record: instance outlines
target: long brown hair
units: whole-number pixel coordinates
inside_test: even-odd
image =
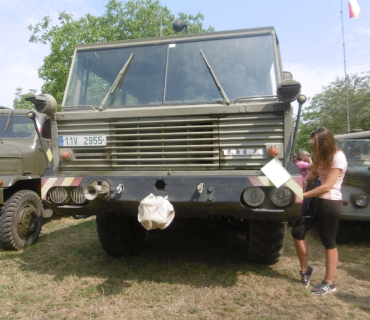
[[[318,168],[323,169],[329,169],[332,162],[334,156],[338,149],[334,137],[333,133],[329,130],[323,127],[320,127],[311,133],[310,140],[311,152],[314,158],[311,170],[316,173]]]

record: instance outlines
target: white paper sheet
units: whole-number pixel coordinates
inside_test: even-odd
[[[274,158],[262,168],[261,169],[261,170],[277,188],[278,188],[288,181],[291,177],[291,176],[288,172],[281,164],[276,158]]]

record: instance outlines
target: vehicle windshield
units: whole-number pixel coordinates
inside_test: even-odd
[[[261,98],[276,96],[276,60],[272,35],[254,36],[160,44],[140,46],[97,49],[78,51],[75,58],[64,104],[66,106],[90,106],[119,107],[154,106],[170,104],[185,104],[218,103],[239,98],[257,97]]]
[[[0,115],[0,138],[27,138],[31,137],[34,132],[34,126],[32,120],[26,116],[20,116],[5,114],[7,115]]]
[[[352,140],[342,140],[338,142],[338,147],[343,150],[348,160],[370,160],[370,139],[354,139]]]

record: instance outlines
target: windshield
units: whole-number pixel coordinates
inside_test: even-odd
[[[32,120],[26,116],[0,115],[0,138],[27,138],[31,137],[34,131],[34,126]]]
[[[113,107],[155,106],[169,104],[191,104],[223,102],[240,98],[272,96],[276,94],[276,67],[272,35],[196,41],[129,47],[96,49],[77,52],[74,63],[65,101],[65,106],[81,106],[85,105]],[[107,102],[106,96],[114,97]],[[124,78],[121,74],[124,69]]]
[[[343,140],[338,142],[338,147],[342,149],[346,156],[348,160],[356,160],[354,159],[361,160],[369,160],[370,158],[370,139],[366,139],[362,140],[358,139],[353,139],[355,140]]]

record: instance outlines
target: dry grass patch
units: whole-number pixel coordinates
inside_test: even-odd
[[[19,252],[0,251],[0,291],[1,319],[267,319],[370,319],[370,232],[360,232],[353,242],[339,247],[340,261],[337,276],[338,293],[321,297],[314,296],[298,282],[298,264],[291,236],[287,236],[284,255],[278,263],[272,266],[249,264],[244,257],[245,236],[234,230],[195,228],[181,229],[174,226],[165,231],[149,232],[144,248],[138,255],[117,259],[108,256],[101,250],[96,231],[95,219],[92,217],[84,220],[75,220],[71,218],[52,220],[44,225],[40,239],[36,245]],[[313,282],[318,283],[324,275],[324,252],[316,233],[312,231],[308,236],[313,264],[318,270]]]

